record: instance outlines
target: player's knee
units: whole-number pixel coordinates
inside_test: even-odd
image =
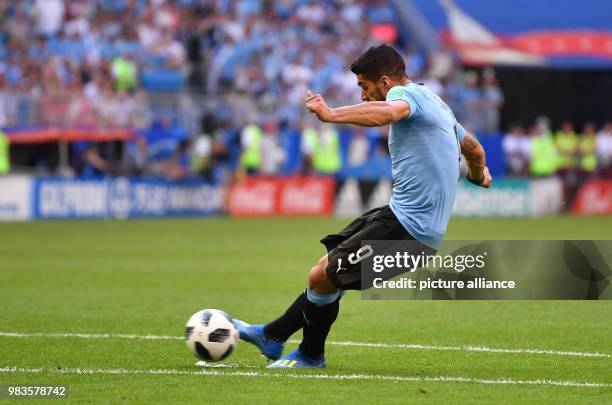
[[[333,292],[333,286],[327,277],[324,267],[315,266],[315,267],[311,269],[308,280],[308,288],[313,291],[321,293]]]
[[[328,293],[335,292],[337,289],[329,279],[326,271],[328,263],[327,256],[324,256],[310,271],[308,279],[308,288],[314,291],[321,293]]]
[[[326,268],[326,261],[320,260],[315,266],[310,269],[308,280],[308,285],[310,289],[317,287],[327,278],[325,270]]]
[[[310,270],[308,278],[308,288],[311,289],[318,283],[320,277],[319,274],[319,266],[317,265]]]

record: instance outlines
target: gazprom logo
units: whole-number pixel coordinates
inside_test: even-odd
[[[131,182],[126,178],[118,178],[110,181],[108,191],[108,205],[110,214],[117,219],[124,219],[128,217],[130,213],[131,203]]]

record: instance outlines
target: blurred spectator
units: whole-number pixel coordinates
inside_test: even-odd
[[[492,134],[497,132],[499,130],[500,110],[503,104],[503,93],[497,84],[494,71],[491,69],[485,69],[482,76],[483,80],[482,92],[483,102],[483,108],[482,131]]]
[[[137,136],[133,142],[128,143],[127,148],[127,172],[134,175],[140,176],[148,174],[148,166],[149,162],[147,141],[145,137],[141,136]]]
[[[599,167],[604,168],[612,168],[612,123],[608,122],[600,130],[597,135],[596,147],[596,151],[597,159]]]
[[[539,117],[530,132],[530,172],[532,176],[540,177],[553,175],[557,171],[559,159],[556,146],[552,135],[549,128],[548,120],[543,117]]]
[[[135,118],[137,107],[135,98],[130,95],[126,89],[119,89],[114,95],[112,102],[112,108],[114,111],[114,118],[113,123],[115,127],[124,128],[134,128]]]
[[[99,145],[93,142],[83,141],[72,143],[72,147],[75,157],[74,165],[77,170],[77,174],[84,177],[98,177],[110,173],[112,167],[109,161],[103,157],[99,150]]]
[[[123,57],[117,57],[113,60],[111,69],[112,75],[115,80],[114,87],[119,90],[131,90],[135,89],[137,82],[137,69],[136,64],[127,57],[121,56]]]
[[[332,126],[323,124],[319,126],[318,131],[311,127],[304,129],[302,134],[303,138],[302,152],[305,157],[306,167],[319,174],[335,174],[341,169],[341,157],[339,136],[337,130]]]
[[[149,175],[173,179],[177,179],[186,176],[188,173],[190,165],[188,162],[189,148],[189,143],[184,129],[176,122],[171,125],[171,120],[167,117],[161,117],[154,120],[152,124],[145,133],[147,155],[146,172]]]
[[[148,128],[152,120],[152,113],[147,95],[142,89],[138,89],[136,92],[130,95],[130,99],[133,104],[132,116],[129,122],[129,127],[139,131]]]
[[[225,171],[224,166],[229,156],[228,152],[228,148],[223,129],[219,127],[216,119],[210,112],[206,111],[202,114],[200,125],[200,133],[193,142],[192,155],[192,170],[208,181],[219,181],[225,184],[226,180],[224,177]]]
[[[212,180],[213,175],[212,164],[212,158],[213,142],[212,135],[202,133],[194,140],[193,149],[193,160],[192,167],[195,172],[200,174],[204,179]]]
[[[153,9],[148,9],[142,13],[140,17],[140,20],[137,26],[137,33],[140,43],[144,48],[148,50],[153,48],[157,41],[160,35],[160,29],[155,25],[153,17]]]
[[[98,122],[101,127],[106,128],[110,128],[115,127],[115,120],[116,106],[114,102],[114,92],[111,81],[109,80],[103,82],[98,97],[96,97],[96,102],[95,106],[99,121]]]
[[[241,131],[241,140],[242,152],[240,158],[240,164],[242,169],[249,175],[259,173],[261,169],[262,159],[261,153],[262,131],[258,125],[254,124],[249,124]]]
[[[4,132],[0,129],[0,175],[6,175],[10,170],[10,163],[9,146],[9,142],[8,138]]]
[[[560,160],[559,164],[559,168],[564,171],[572,170],[577,167],[577,161],[579,142],[577,135],[575,134],[573,124],[570,122],[564,122],[561,127],[561,128],[555,135],[555,143],[558,151]]]
[[[36,25],[38,33],[46,35],[52,35],[57,33],[61,29],[65,14],[65,4],[63,0],[34,0],[34,14],[36,17],[37,25]]]
[[[580,161],[579,167],[583,173],[593,173],[597,167],[596,142],[596,129],[593,123],[586,123],[583,128],[583,132],[580,136],[578,150]]]
[[[174,154],[171,158],[163,162],[162,165],[164,172],[164,177],[169,180],[178,180],[190,176],[191,172],[191,164],[190,141],[187,139],[180,139],[178,145]]]
[[[99,102],[99,98],[102,92],[110,78],[105,77],[105,75],[99,70],[95,70],[97,71],[92,72],[93,77],[84,85],[83,91],[89,102],[93,105],[97,106]]]
[[[30,28],[28,27],[29,23],[23,9],[24,5],[19,3],[14,9],[14,13],[8,20],[5,27],[11,39],[23,45],[27,45],[28,35]]]
[[[164,29],[154,45],[153,45],[151,49],[154,55],[161,57],[164,59],[166,67],[172,69],[178,69],[183,67],[186,57],[186,53],[184,45],[174,39],[173,32],[169,29]]]
[[[348,155],[348,165],[353,166],[357,166],[365,163],[368,159],[370,145],[365,132],[365,128],[361,127],[355,127],[354,133],[349,142]]]
[[[520,125],[514,124],[510,129],[509,133],[505,135],[502,143],[502,147],[506,158],[506,162],[510,174],[517,175],[524,175],[528,174],[528,166],[530,155],[530,142],[528,136]]]
[[[92,104],[83,92],[80,78],[75,77],[73,85],[71,87],[66,100],[68,100],[67,114],[64,118],[67,124],[74,127],[86,127],[91,128],[97,123],[94,107]]]
[[[472,71],[464,73],[464,80],[463,87],[460,88],[460,92],[458,96],[461,104],[461,109],[465,123],[473,132],[480,132],[482,129],[482,121],[483,100],[481,91],[478,85],[478,77],[476,73]]]
[[[261,142],[261,173],[265,175],[271,175],[278,174],[285,161],[286,157],[285,151],[279,139],[278,126],[276,122],[269,120],[263,124],[263,134]]]
[[[429,64],[429,68],[426,76],[432,79],[441,80],[450,77],[454,69],[455,69],[452,56],[452,52],[446,48],[442,50],[435,51],[430,55]]]
[[[16,115],[17,105],[17,100],[8,83],[5,79],[5,75],[0,72],[0,128],[4,128],[8,126],[12,125]]]

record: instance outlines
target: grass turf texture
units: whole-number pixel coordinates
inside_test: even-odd
[[[192,219],[118,222],[108,221],[16,223],[0,224],[0,332],[59,332],[151,334],[181,336],[187,317],[201,308],[219,308],[249,322],[264,322],[281,313],[305,285],[307,271],[323,253],[319,238],[346,225],[346,219]],[[212,402],[243,401],[247,403],[318,402],[395,403],[415,400],[433,403],[495,402],[612,403],[612,389],[537,385],[489,385],[476,382],[312,379],[272,376],[262,367],[266,364],[253,347],[242,342],[227,362],[240,367],[205,370],[225,373],[256,372],[256,376],[216,375],[79,374],[60,372],[69,368],[149,370],[164,369],[188,373],[200,370],[181,340],[87,339],[72,337],[0,337],[0,367],[44,368],[43,373],[0,372],[0,384],[69,384],[71,401],[80,402]],[[329,340],[456,346],[467,345],[612,353],[612,304],[608,302],[562,301],[387,302],[361,301],[356,291],[343,298],[340,315]],[[475,379],[556,380],[612,384],[612,358],[384,348],[328,345],[328,368],[324,371],[290,371],[283,374],[297,374],[471,377]],[[454,219],[449,226],[448,239],[612,239],[612,218],[583,218],[561,217],[548,219]]]

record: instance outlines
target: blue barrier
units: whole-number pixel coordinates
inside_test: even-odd
[[[32,191],[32,219],[49,218],[120,218],[176,216],[198,216],[219,214],[221,208],[221,191],[219,187],[197,180],[174,182],[155,179],[126,178],[104,179],[84,179],[38,178],[33,180]]]

